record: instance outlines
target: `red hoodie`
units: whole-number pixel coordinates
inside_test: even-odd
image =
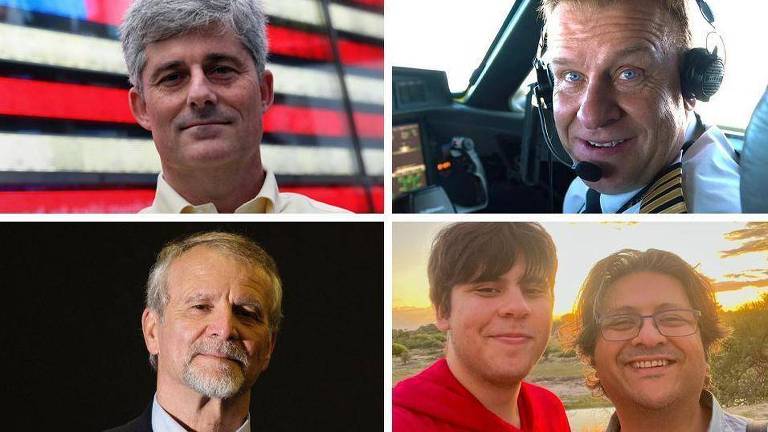
[[[466,389],[458,382],[449,369],[445,359],[441,359],[419,374],[399,383],[393,390],[393,432],[439,432],[470,431],[487,432],[498,431],[509,432],[570,431],[564,408],[561,402],[553,393],[539,386],[522,382],[518,400],[518,406],[521,424],[520,430],[508,423],[487,409]]]

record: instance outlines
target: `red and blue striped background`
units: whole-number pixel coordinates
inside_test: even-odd
[[[7,48],[0,48],[0,148],[0,188],[0,212],[133,212],[151,203],[157,162],[116,147],[109,148],[110,160],[99,155],[117,139],[145,146],[151,136],[137,125],[127,107],[127,80],[123,72],[97,65],[88,47],[114,57],[117,46],[117,26],[131,0],[0,0],[0,44]],[[320,0],[268,0],[270,51],[269,65],[276,73],[276,103],[265,116],[265,166],[274,167],[282,190],[299,192],[359,212],[383,212],[383,0],[333,1],[331,17],[339,37],[336,47],[349,90],[364,170],[356,162],[351,130],[339,88],[341,79],[335,74],[334,53],[324,22],[317,22],[318,10],[307,13],[307,6],[320,8]],[[14,53],[12,44],[32,46]],[[374,29],[361,28],[359,22],[372,22]]]

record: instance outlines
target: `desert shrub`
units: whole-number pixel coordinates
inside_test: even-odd
[[[404,345],[397,343],[393,343],[392,346],[392,355],[397,356],[399,357],[403,352],[408,350]]]
[[[412,331],[406,330],[393,330],[393,342],[400,344],[409,349],[440,349],[444,346],[446,339],[445,334],[438,329],[434,324],[429,324]]]
[[[768,293],[764,293],[758,301],[743,306],[734,312],[726,313],[726,321],[733,329],[733,335],[723,343],[721,350],[710,358],[713,380],[713,391],[720,402],[728,406],[757,403],[768,400]]]

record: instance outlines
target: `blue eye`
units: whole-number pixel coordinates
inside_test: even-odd
[[[633,69],[628,69],[621,71],[620,76],[621,79],[626,80],[632,80],[636,79],[639,75],[638,71]]]
[[[569,72],[564,73],[563,77],[566,82],[575,82],[581,80],[582,76],[582,75],[576,72],[572,71],[567,71]]]

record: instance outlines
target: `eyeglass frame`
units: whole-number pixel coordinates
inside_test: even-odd
[[[656,312],[650,315],[643,315],[628,313],[620,313],[597,318],[596,323],[600,332],[600,335],[607,341],[615,342],[631,340],[639,335],[645,320],[650,318],[656,331],[661,335],[667,337],[686,337],[697,333],[699,328],[699,319],[701,318],[702,312],[696,309],[687,309],[682,308],[678,309],[668,309]],[[656,315],[672,312],[681,312],[679,311],[692,312],[695,320],[693,332],[683,335],[666,335],[661,331],[657,322],[656,321]],[[608,339],[603,332],[602,322],[609,318],[617,317],[618,316],[623,316],[640,317],[639,324],[635,326],[636,333],[632,336],[625,339]]]

